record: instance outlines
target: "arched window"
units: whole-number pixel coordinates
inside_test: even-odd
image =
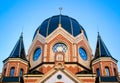
[[[110,72],[108,67],[105,67],[106,76],[110,76]]]
[[[117,76],[117,72],[115,68],[114,69],[114,76]]]
[[[10,70],[10,76],[14,76],[15,68],[16,67],[12,67]]]
[[[4,73],[3,73],[5,77],[6,71],[6,67],[4,70]]]
[[[23,69],[20,69],[20,76],[24,75],[23,74]]]
[[[99,68],[96,69],[97,75],[98,76],[100,76],[100,72]]]
[[[57,43],[52,47],[54,48],[52,48],[54,53],[59,52],[63,52],[64,54],[67,50],[67,46],[63,43]]]

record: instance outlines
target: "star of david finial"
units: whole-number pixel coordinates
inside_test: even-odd
[[[61,16],[62,7],[59,8],[60,14]]]

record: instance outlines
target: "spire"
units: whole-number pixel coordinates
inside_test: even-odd
[[[17,42],[10,55],[9,58],[20,58],[24,60],[28,60],[26,59],[26,55],[23,41],[23,31],[20,36],[18,41]]]
[[[59,27],[63,26],[61,24],[61,17],[62,13],[61,15],[62,7],[59,8],[60,13],[59,18],[59,22],[58,27]]]
[[[102,40],[100,35],[98,31],[98,33],[97,44],[95,54],[95,59],[101,57],[111,57],[111,55],[106,46]]]

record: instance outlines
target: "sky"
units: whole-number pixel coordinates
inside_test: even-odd
[[[29,48],[32,42],[32,39],[36,29],[37,29],[44,20],[52,16],[60,14],[59,8],[62,7],[62,14],[73,18],[77,20],[80,24],[84,28],[86,32],[88,37],[89,43],[92,49],[93,55],[95,54],[95,50],[97,41],[97,32],[99,31],[100,34],[102,39],[106,45],[111,54],[114,58],[118,60],[118,67],[120,72],[120,52],[119,54],[120,48],[120,0],[0,0],[0,68],[0,72],[2,72],[3,63],[2,61],[6,59],[10,54],[19,38],[21,34],[22,31],[23,33],[23,37],[26,53],[27,54]]]

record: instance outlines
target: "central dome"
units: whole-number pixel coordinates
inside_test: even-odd
[[[84,34],[87,40],[87,36],[85,31],[81,25],[74,19],[68,16],[62,15],[55,15],[57,16],[53,16],[49,18],[44,21],[43,22],[37,29],[34,35],[34,38],[36,34],[39,29],[39,33],[43,36],[46,37],[50,34],[57,28],[60,23],[61,25],[61,27],[67,31],[69,33],[75,37],[76,36],[80,34],[82,29],[84,32]]]

